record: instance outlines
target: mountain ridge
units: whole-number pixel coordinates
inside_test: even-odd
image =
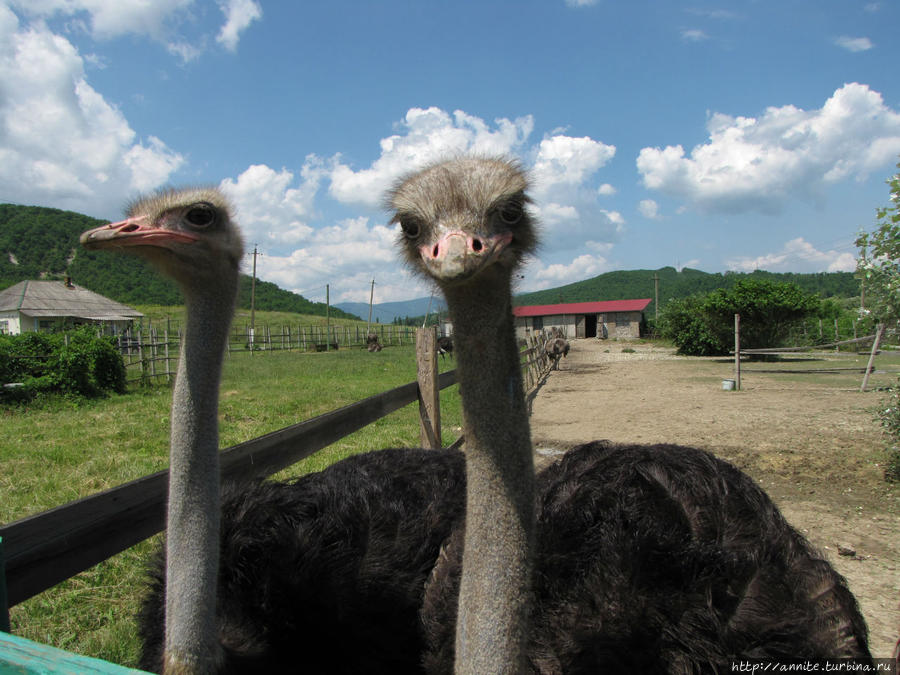
[[[179,289],[174,283],[158,274],[143,259],[113,255],[103,251],[86,251],[77,243],[80,232],[107,222],[78,213],[43,207],[0,204],[0,290],[26,279],[62,279],[69,275],[75,283],[125,304],[183,305]],[[711,273],[689,268],[664,267],[659,269],[619,270],[546,290],[519,293],[513,298],[516,306],[607,300],[652,298],[646,316],[653,316],[655,309],[654,277],[658,278],[660,306],[669,300],[729,287],[740,279],[750,277],[795,283],[805,291],[828,297],[850,298],[859,296],[859,282],[851,272],[775,273],[764,271]],[[322,315],[326,313],[326,303],[315,303],[272,283],[256,279],[255,309]],[[374,304],[372,321],[389,324],[396,319],[423,317],[431,303],[431,313],[442,311],[446,306],[442,298],[436,296]],[[329,308],[333,316],[367,320],[369,303],[337,303]],[[243,274],[240,281],[239,308],[249,309],[251,277]]]

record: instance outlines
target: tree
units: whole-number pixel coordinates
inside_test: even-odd
[[[876,210],[877,228],[871,233],[861,232],[855,242],[860,251],[857,261],[857,274],[865,285],[865,314],[880,323],[895,327],[900,317],[900,172],[887,181],[891,191],[891,205]]]
[[[794,325],[819,311],[820,301],[817,296],[805,293],[795,284],[747,278],[739,281],[730,289],[719,289],[709,294],[702,307],[709,321],[710,330],[724,343],[733,342],[734,314],[741,314],[741,345],[749,349],[780,346]]]
[[[855,243],[861,252],[857,260],[857,273],[865,286],[865,307],[861,310],[865,316],[884,326],[896,327],[900,318],[900,172],[889,179],[891,206],[879,208],[876,212],[877,228],[871,233],[861,232]],[[885,402],[885,406],[879,411],[878,416],[889,438],[888,449],[888,460],[884,477],[890,481],[900,481],[900,387],[895,387]]]
[[[747,277],[739,280],[731,287],[718,289],[706,295],[668,302],[660,318],[662,335],[674,341],[680,353],[691,355],[726,355],[733,344],[734,314],[741,314],[741,343],[748,348],[760,348],[777,346],[784,341],[793,326],[819,310],[819,297],[805,293],[794,284]]]

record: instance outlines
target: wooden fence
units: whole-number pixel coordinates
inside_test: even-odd
[[[0,592],[3,588],[3,564],[5,560],[5,598],[0,594],[0,622],[5,621],[8,629],[8,607],[15,605],[132,546],[164,529],[168,471],[162,471],[0,527]],[[416,351],[427,354],[428,364],[419,368],[419,381],[409,383],[336,410],[228,448],[220,454],[222,476],[224,480],[267,476],[287,467],[408,404],[420,400],[420,416],[427,428],[423,436],[440,440],[439,416],[435,410],[426,411],[421,401],[435,399],[434,394],[456,382],[456,370],[437,375],[437,355],[435,329],[425,329],[430,346]],[[526,389],[534,387],[549,370],[549,360],[544,353],[542,335],[531,338],[522,353]],[[434,375],[423,377],[423,370]],[[0,648],[0,664],[4,657]]]

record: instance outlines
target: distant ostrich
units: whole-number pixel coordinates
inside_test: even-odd
[[[380,352],[383,348],[379,341],[378,333],[369,332],[366,339],[367,345],[367,351],[372,352]]]
[[[551,370],[559,370],[559,362],[561,358],[566,357],[570,349],[570,345],[568,341],[562,337],[553,337],[545,343],[544,349],[548,356],[552,360]]]
[[[537,238],[527,208],[526,177],[515,164],[501,159],[460,158],[429,166],[398,184],[389,197],[408,263],[441,286],[453,321],[466,436],[466,522],[449,538],[429,580],[421,616],[430,642],[423,662],[432,673],[727,672],[731,658],[869,658],[865,624],[843,578],[785,521],[769,498],[740,470],[702,450],[670,445],[615,445],[601,441],[582,445],[534,479],[529,429],[511,310],[511,277],[523,257],[534,250]]]
[[[447,336],[442,336],[437,339],[438,354],[439,353],[443,359],[448,354],[452,359],[453,351],[453,342],[451,337]]]
[[[280,672],[297,668],[298,652],[308,672],[351,673],[417,673],[424,644],[418,618],[425,583],[445,539],[462,518],[465,479],[462,454],[454,451],[386,450],[345,459],[326,470],[284,483],[261,481],[223,486],[221,524],[219,516],[217,403],[222,358],[235,298],[242,245],[224,197],[214,189],[164,192],[133,204],[126,220],[83,233],[81,242],[89,249],[116,249],[147,257],[181,284],[187,304],[187,323],[173,399],[167,552],[152,567],[153,582],[139,618],[143,647],[141,668],[165,673]]]

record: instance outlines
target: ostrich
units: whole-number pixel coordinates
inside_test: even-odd
[[[438,351],[442,358],[442,359],[448,354],[452,360],[453,349],[453,342],[451,337],[447,336],[440,336],[437,340]]]
[[[377,333],[373,332],[368,332],[366,339],[367,347],[367,351],[372,352],[380,352],[383,348],[379,341]]]
[[[423,662],[431,673],[726,672],[731,658],[869,658],[865,624],[843,578],[786,522],[768,497],[740,470],[700,449],[668,445],[615,445],[600,441],[579,446],[534,479],[530,438],[511,311],[511,279],[522,258],[532,252],[538,240],[527,208],[526,177],[516,164],[502,159],[458,158],[429,166],[399,183],[388,198],[402,231],[401,246],[409,265],[441,287],[453,322],[466,436],[466,517],[447,542],[428,582],[421,615],[429,643]]]
[[[172,405],[170,486],[166,551],[151,564],[151,585],[138,619],[143,645],[140,667],[157,672],[280,672],[296,668],[298,650],[309,672],[354,673],[418,672],[424,642],[417,618],[426,582],[444,541],[462,518],[464,471],[461,452],[391,449],[348,458],[321,472],[286,482],[260,481],[223,485],[219,516],[217,400],[223,352],[237,287],[242,242],[224,197],[214,188],[164,192],[134,203],[125,220],[83,233],[82,244],[91,249],[114,249],[147,257],[183,287],[188,317]]]
[[[559,362],[562,357],[566,357],[570,349],[570,343],[562,337],[552,337],[545,343],[544,350],[553,362],[551,368],[552,369],[558,370],[559,366]]]
[[[243,245],[239,232],[232,226],[227,203],[216,190],[192,189],[180,192],[166,191],[133,203],[125,220],[83,232],[81,242],[88,249],[121,248],[146,257],[179,283],[184,293],[188,319],[185,330],[172,402],[168,515],[166,621],[164,662],[166,672],[211,672],[219,666],[223,655],[216,639],[215,608],[219,532],[218,389],[226,341],[235,302]]]

